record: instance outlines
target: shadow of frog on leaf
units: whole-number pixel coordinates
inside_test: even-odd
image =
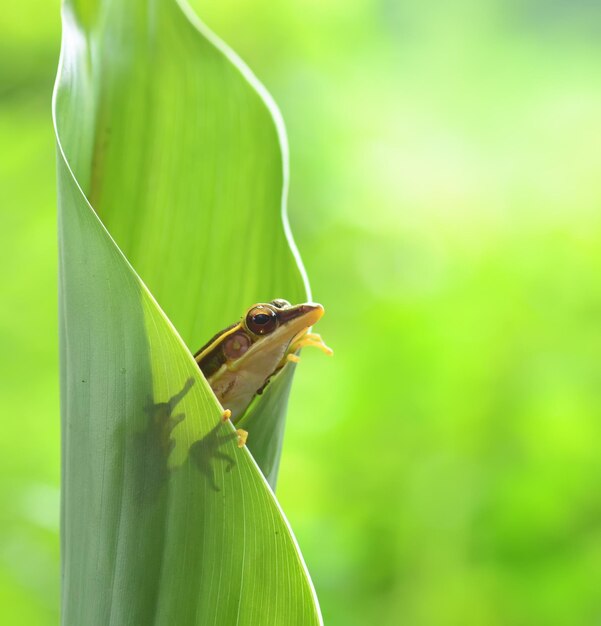
[[[132,457],[137,459],[136,468],[137,485],[135,490],[137,498],[143,502],[156,498],[157,494],[165,484],[169,475],[168,458],[175,445],[175,441],[171,436],[173,429],[186,418],[184,412],[173,415],[175,409],[194,384],[195,380],[189,377],[184,384],[182,389],[165,402],[154,403],[149,396],[147,403],[143,408],[147,416],[145,430],[135,436],[135,444],[136,454]]]
[[[150,398],[144,409],[149,417],[149,422],[147,432],[152,433],[160,448],[164,452],[165,461],[175,446],[175,440],[171,438],[171,433],[176,426],[185,419],[185,413],[180,413],[172,416],[172,414],[176,406],[188,392],[195,382],[193,378],[188,378],[185,383],[181,391],[177,393],[166,402],[153,404]]]
[[[136,491],[145,499],[149,494],[154,493],[165,483],[169,475],[168,459],[176,444],[175,440],[172,436],[173,431],[186,417],[184,412],[173,414],[177,406],[195,383],[194,378],[188,378],[184,384],[182,389],[165,402],[153,403],[150,397],[144,409],[148,417],[146,430],[137,436],[137,444],[140,453],[139,457],[144,459],[140,471],[139,487]],[[192,444],[189,450],[189,457],[198,471],[207,479],[211,488],[217,492],[222,490],[216,482],[213,461],[217,460],[226,462],[225,472],[229,472],[236,463],[235,458],[218,449],[229,441],[238,440],[238,446],[243,445],[245,437],[240,434],[244,431],[231,432],[226,424],[229,412],[225,411],[223,420],[219,420],[215,426],[203,437]]]
[[[208,480],[211,486],[214,491],[221,491],[215,480],[215,473],[212,464],[212,460],[221,460],[227,463],[225,471],[229,473],[236,463],[233,457],[218,449],[223,445],[229,441],[238,440],[240,448],[240,432],[229,432],[222,434],[224,430],[229,430],[226,424],[228,417],[226,413],[224,420],[220,420],[207,435],[192,444],[189,451],[189,455],[196,467]]]

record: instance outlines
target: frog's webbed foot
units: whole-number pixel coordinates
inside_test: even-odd
[[[315,333],[305,333],[294,340],[290,345],[286,360],[292,362],[296,363],[300,361],[300,357],[294,353],[303,347],[316,347],[329,356],[333,355],[333,350],[327,346],[319,334]]]

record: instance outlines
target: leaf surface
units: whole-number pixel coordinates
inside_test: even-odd
[[[237,448],[234,426],[221,420],[221,409],[190,354],[214,333],[238,318],[251,303],[281,297],[298,302],[308,296],[283,213],[288,175],[285,138],[277,110],[247,68],[184,7],[174,0],[67,3],[63,10],[63,45],[54,105],[58,144],[61,374],[63,450],[62,534],[63,552],[63,624],[320,624],[321,619],[314,591],[296,542],[273,494],[248,450]],[[292,369],[288,365],[253,408],[249,446],[274,485]]]

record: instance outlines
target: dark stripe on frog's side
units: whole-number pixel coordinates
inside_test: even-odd
[[[240,326],[240,322],[236,322],[216,334],[202,347],[193,355],[200,369],[207,379],[216,372],[224,363],[226,359],[222,349],[222,338],[229,331],[233,331],[236,327]]]
[[[225,361],[225,357],[223,353],[221,344],[218,344],[215,348],[210,351],[199,361],[197,359],[197,364],[204,375],[207,379],[218,371]]]

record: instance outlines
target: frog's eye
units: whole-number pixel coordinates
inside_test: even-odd
[[[250,338],[243,332],[237,332],[227,338],[223,345],[223,352],[227,359],[235,359],[240,357],[247,351],[251,344]]]
[[[246,327],[252,332],[258,335],[265,335],[274,331],[278,324],[277,315],[272,309],[265,306],[256,306],[249,311],[246,317]]]

